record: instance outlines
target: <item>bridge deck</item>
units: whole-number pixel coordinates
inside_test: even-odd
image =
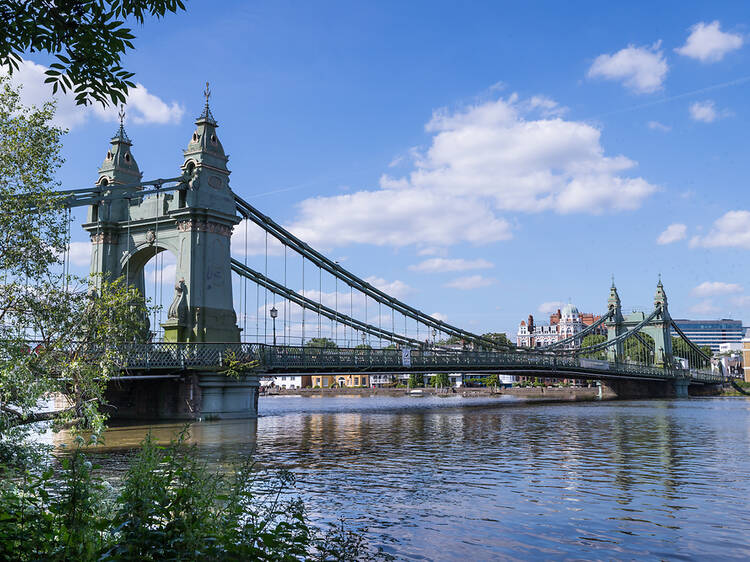
[[[375,373],[417,372],[426,373],[437,372],[530,374],[540,376],[599,379],[622,378],[648,380],[685,379],[699,383],[717,383],[723,380],[720,374],[705,371],[677,369],[624,363],[617,363],[548,353],[445,350],[418,350],[327,348],[230,343],[154,343],[150,344],[130,344],[117,349],[117,354],[123,371],[145,373],[161,373],[180,370],[223,370],[233,361],[244,363],[257,362],[254,371],[263,374],[300,374],[354,372]]]

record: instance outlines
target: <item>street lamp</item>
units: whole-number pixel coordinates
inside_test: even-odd
[[[278,310],[277,310],[274,305],[270,310],[270,315],[273,321],[273,345],[276,346],[276,335],[275,322],[278,315]]]
[[[433,344],[434,346],[436,343],[437,330],[434,327],[432,330]]]

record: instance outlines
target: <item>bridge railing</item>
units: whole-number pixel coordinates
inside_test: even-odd
[[[519,370],[586,373],[606,374],[668,379],[685,378],[702,382],[721,382],[721,374],[708,371],[688,370],[633,363],[613,363],[570,355],[547,353],[529,353],[459,350],[432,350],[412,349],[407,352],[397,349],[322,348],[306,346],[279,346],[245,343],[162,343],[125,344],[105,350],[93,347],[86,350],[85,357],[92,361],[100,360],[106,355],[126,371],[204,370],[220,370],[233,362],[250,364],[260,372],[393,371],[410,370],[428,372],[432,370],[454,370],[458,372],[471,370],[500,371],[504,369]]]

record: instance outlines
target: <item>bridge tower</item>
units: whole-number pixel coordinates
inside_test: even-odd
[[[650,335],[654,341],[654,363],[659,366],[663,366],[672,365],[672,355],[671,319],[668,309],[668,300],[660,277],[654,298],[654,308],[660,307],[659,313],[644,331]]]
[[[240,342],[240,335],[232,298],[230,241],[233,227],[239,223],[233,194],[229,186],[228,158],[216,133],[218,125],[211,112],[208,101],[209,93],[206,88],[206,103],[188,143],[181,169],[188,183],[186,188],[178,191],[141,196],[142,186],[133,186],[128,192],[129,198],[89,206],[87,223],[82,226],[89,232],[92,243],[91,273],[96,279],[125,277],[127,282],[144,292],[144,267],[151,258],[164,251],[170,251],[176,258],[175,296],[163,325],[166,341],[213,342]],[[131,152],[132,143],[125,132],[121,115],[120,128],[111,141],[111,146],[99,171],[98,187],[139,184],[142,175]]]
[[[608,309],[611,314],[610,319],[606,322],[607,330],[607,337],[608,341],[615,339],[628,330],[624,327],[624,321],[621,306],[621,301],[613,278],[608,301]],[[623,344],[619,343],[611,346],[607,350],[608,360],[611,362],[620,362],[624,355]]]

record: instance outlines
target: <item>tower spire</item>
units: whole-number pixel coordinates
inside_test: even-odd
[[[205,121],[214,125],[216,125],[216,122],[211,112],[209,105],[209,99],[211,95],[210,85],[208,81],[206,81],[204,90],[203,94],[205,98],[205,104],[204,109],[202,113],[198,118],[198,123]]]
[[[120,109],[118,113],[119,121],[119,128],[112,140],[117,140],[128,143],[132,143],[131,142],[125,131],[124,127],[124,123],[126,114],[123,103],[121,104]]]

